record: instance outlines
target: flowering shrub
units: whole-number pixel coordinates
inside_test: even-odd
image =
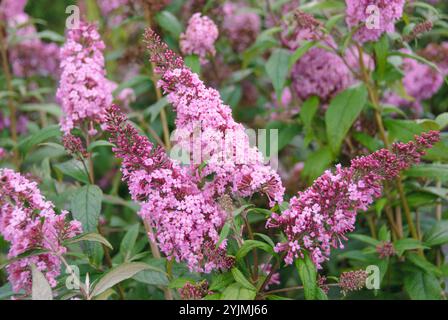
[[[369,0],[355,1],[263,1],[141,0],[91,1],[74,9],[70,1],[59,1],[49,9],[37,1],[0,0],[0,55],[2,62],[0,81],[0,299],[176,299],[191,300],[228,299],[266,300],[295,299],[446,299],[448,226],[447,217],[448,137],[448,43],[445,30],[448,5],[442,1]]]

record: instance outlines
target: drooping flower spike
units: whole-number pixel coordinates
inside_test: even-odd
[[[230,107],[224,104],[217,90],[205,86],[198,76],[185,66],[181,58],[169,49],[152,30],[147,30],[145,36],[152,61],[157,67],[155,71],[161,75],[161,79],[158,84],[167,95],[168,100],[173,106],[177,114],[175,140],[178,146],[190,154],[191,170],[201,178],[213,176],[212,180],[205,183],[204,191],[208,192],[218,197],[226,193],[231,192],[238,196],[247,197],[257,193],[262,193],[268,196],[271,206],[283,200],[284,188],[278,175],[272,168],[264,163],[263,154],[255,147],[250,147],[249,138],[242,125],[234,121]],[[205,163],[205,167],[198,170]]]
[[[339,164],[334,172],[328,170],[320,177],[314,183],[311,187],[303,192],[299,192],[297,196],[291,199],[289,208],[281,214],[273,214],[267,223],[267,227],[272,228],[276,227],[281,228],[287,237],[287,241],[276,245],[275,251],[286,253],[285,262],[290,265],[294,259],[304,257],[305,252],[309,252],[311,258],[318,269],[329,257],[331,248],[343,248],[342,240],[346,240],[345,234],[354,230],[357,211],[366,211],[373,201],[381,195],[383,181],[393,179],[403,170],[419,162],[425,151],[439,141],[439,132],[432,131],[415,137],[415,141],[407,143],[395,143],[390,151],[386,149],[382,149],[368,156],[353,159],[349,168],[342,168]]]
[[[69,134],[73,128],[77,127],[83,129],[87,128],[89,134],[93,135],[97,133],[96,125],[102,125],[105,121],[106,109],[111,105],[113,100],[112,93],[112,88],[105,76],[104,59],[103,52],[105,48],[104,42],[102,41],[95,25],[81,21],[78,29],[72,29],[68,30],[65,43],[61,50],[61,66],[62,71],[58,90],[56,96],[60,103],[62,108],[63,114],[61,121],[61,127],[65,134]]]
[[[107,129],[111,136],[110,141],[116,145],[113,149],[117,157],[122,158],[122,166],[123,180],[127,182],[132,198],[142,206],[138,213],[156,232],[148,236],[156,240],[162,252],[169,258],[174,258],[178,261],[186,261],[188,266],[192,270],[200,272],[209,272],[214,269],[228,269],[233,264],[233,260],[225,254],[226,241],[216,248],[219,237],[219,230],[223,225],[226,218],[226,212],[218,205],[214,199],[201,191],[198,186],[194,176],[190,175],[187,167],[182,167],[170,159],[161,147],[155,147],[145,136],[139,135],[136,129],[126,123],[126,119],[117,106],[113,106],[108,110],[107,123]]]

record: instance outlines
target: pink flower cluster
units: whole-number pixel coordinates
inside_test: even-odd
[[[357,211],[366,211],[375,198],[381,196],[382,186],[382,181],[392,179],[398,175],[401,170],[409,168],[413,164],[419,162],[421,157],[425,154],[425,149],[429,148],[439,140],[439,133],[433,131],[416,136],[415,140],[408,143],[395,143],[391,151],[382,149],[368,156],[353,159],[349,168],[342,168],[339,164],[334,172],[328,170],[320,177],[314,183],[310,188],[291,199],[289,208],[281,214],[273,214],[266,225],[270,228],[275,227],[282,228],[287,238],[286,242],[277,244],[275,252],[286,252],[285,262],[290,265],[295,258],[303,258],[305,252],[309,252],[312,260],[318,269],[329,258],[331,247],[338,248],[343,248],[342,240],[346,240],[345,234],[354,230]]]
[[[408,96],[414,100],[404,99],[397,94],[389,91],[385,95],[385,102],[400,107],[412,107],[417,113],[421,113],[423,108],[421,102],[432,97],[442,86],[444,81],[443,79],[443,75],[436,70],[425,64],[419,62],[412,58],[404,58],[402,68],[404,74],[403,85]]]
[[[162,67],[162,76],[159,85],[167,95],[168,100],[173,106],[177,113],[175,139],[178,147],[189,154],[192,171],[196,172],[200,180],[210,176],[215,177],[210,181],[205,181],[204,192],[217,196],[230,192],[236,196],[247,197],[259,192],[267,195],[272,205],[283,200],[284,189],[279,176],[270,166],[264,164],[263,156],[257,148],[250,146],[248,137],[243,126],[234,121],[230,107],[223,104],[218,91],[204,85],[197,75],[183,65],[182,61],[177,60],[174,65],[170,62],[175,57],[174,53],[168,53],[170,60],[163,62],[163,58],[157,52],[169,50],[160,43],[160,39],[154,34],[147,34],[148,41],[154,43],[148,47],[153,61],[157,66],[168,64],[172,64],[168,67]],[[157,45],[165,49],[156,49]],[[204,168],[197,170],[204,164]]]
[[[53,288],[56,284],[56,278],[60,273],[61,262],[58,256],[65,253],[67,249],[61,244],[65,240],[73,237],[82,232],[81,225],[78,221],[66,222],[68,211],[63,211],[59,216],[55,213],[53,204],[44,198],[37,187],[37,183],[30,181],[19,173],[9,169],[0,169],[0,213],[0,233],[6,241],[10,242],[9,259],[13,259],[31,250],[44,250],[46,252],[20,259],[11,263],[7,267],[10,281],[15,292],[22,290],[30,292],[32,283],[30,265],[35,264],[38,270],[42,271]]]
[[[8,52],[13,74],[18,77],[29,77],[37,75],[44,76],[56,75],[58,70],[59,60],[59,47],[54,43],[47,43],[42,41],[38,38],[36,28],[31,24],[29,24],[29,16],[23,11],[27,1],[4,0],[0,5],[0,17],[6,21],[9,29],[14,30],[16,36],[24,39],[14,44],[10,45]]]
[[[194,176],[190,175],[187,168],[181,166],[169,159],[164,150],[159,147],[154,147],[147,137],[141,136],[131,125],[126,124],[126,120],[116,105],[109,109],[107,124],[107,129],[111,134],[110,141],[117,145],[113,150],[118,158],[123,159],[122,166],[123,180],[127,182],[133,199],[141,204],[139,214],[156,232],[151,237],[156,239],[163,253],[170,258],[174,258],[178,261],[186,261],[190,269],[199,272],[209,272],[214,269],[227,269],[228,265],[225,256],[225,242],[218,248],[214,248],[219,238],[219,230],[222,226],[226,218],[226,212],[218,206],[215,200],[200,190]]]
[[[10,18],[23,13],[27,2],[27,0],[2,0],[0,3],[0,19],[6,21]]]
[[[180,290],[179,288],[179,293],[181,297],[182,300],[200,300],[206,296],[213,293],[208,289],[209,287],[207,280],[203,280],[202,282],[196,283],[187,282]]]
[[[282,26],[281,36],[281,40],[283,44],[291,50],[295,50],[301,46],[304,41],[312,41],[323,40],[325,39],[329,41],[331,45],[335,45],[333,40],[329,37],[326,37],[322,29],[322,23],[316,19],[310,14],[304,12],[300,10],[296,10],[293,15],[291,15],[289,19],[282,21],[281,28]]]
[[[120,24],[126,17],[129,10],[130,2],[129,0],[99,0],[97,2],[102,15],[106,18],[109,26],[114,27]]]
[[[65,133],[69,133],[75,127],[87,128],[91,135],[96,134],[95,124],[103,124],[105,120],[106,108],[110,106],[112,102],[112,90],[105,76],[103,51],[105,47],[104,42],[102,41],[95,25],[81,22],[78,29],[70,29],[67,33],[66,42],[61,50],[61,66],[62,72],[58,89],[56,95],[61,104],[64,115],[61,120],[61,128]]]
[[[234,50],[238,52],[241,52],[248,48],[256,39],[261,27],[261,21],[259,15],[253,12],[249,12],[242,3],[238,3],[227,2],[222,6],[223,20],[222,28],[229,39]]]
[[[136,99],[135,91],[131,88],[124,88],[119,91],[118,94],[114,92],[119,87],[117,83],[113,81],[109,80],[106,80],[108,84],[109,90],[115,94],[115,101],[121,106],[125,109],[129,109],[131,103],[135,101]]]
[[[349,293],[349,292],[358,291],[362,289],[366,286],[366,281],[368,277],[368,273],[366,271],[362,270],[355,270],[357,271],[352,271],[344,272],[340,275],[339,282],[338,284],[340,288],[343,295],[345,295]]]
[[[216,52],[214,44],[217,39],[219,34],[218,29],[214,22],[209,17],[205,16],[201,17],[201,13],[195,13],[189,20],[186,32],[181,34],[180,39],[180,47],[183,54],[188,55],[194,54],[199,56],[201,64],[206,64],[208,55],[214,56]]]
[[[18,134],[22,134],[26,133],[28,129],[28,125],[29,121],[27,116],[23,114],[17,114],[16,117],[16,130]],[[0,110],[0,132],[5,129],[9,129],[11,124],[11,122],[10,117],[6,116]]]
[[[333,97],[345,89],[352,84],[353,80],[352,74],[342,59],[337,54],[322,48],[315,47],[309,50],[306,54],[301,57],[293,67],[291,73],[293,87],[298,97],[305,100],[312,96],[318,96],[323,102],[327,102]]]
[[[306,53],[296,62],[291,71],[292,82],[292,86],[296,94],[300,99],[305,100],[312,96],[318,96],[325,103],[352,84],[354,80],[352,73],[341,57],[333,51],[337,46],[333,38],[324,34],[321,27],[321,23],[311,15],[296,9],[293,22],[291,24],[292,29],[287,25],[283,28],[281,40],[291,50],[295,50],[302,45],[302,41],[320,41],[322,45],[328,48],[315,47],[311,49]]]
[[[354,35],[354,39],[360,42],[375,41],[379,39],[383,33],[387,32],[389,33],[395,31],[395,22],[402,17],[405,3],[405,0],[345,0],[347,8],[346,9],[346,24],[352,29],[357,29]],[[374,23],[378,21],[378,25]]]
[[[422,56],[423,56],[437,64],[440,69],[445,76],[448,75],[448,42],[443,42],[439,44],[435,43],[430,44],[421,52]]]

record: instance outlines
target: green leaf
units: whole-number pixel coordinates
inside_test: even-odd
[[[320,176],[324,171],[326,169],[330,166],[333,160],[333,154],[329,147],[323,147],[318,150],[314,152],[309,155],[305,162],[303,171],[302,172],[304,176],[308,178],[309,182],[313,180]]]
[[[136,274],[133,278],[134,280],[150,285],[164,286],[168,286],[169,282],[167,273],[162,269],[163,265],[161,263],[162,261],[153,259],[149,264],[147,264],[148,268]]]
[[[177,17],[172,14],[171,12],[167,11],[164,10],[156,14],[155,18],[158,24],[162,29],[178,39],[181,33],[183,28]]]
[[[224,273],[214,274],[212,280],[211,284],[209,289],[212,291],[220,291],[226,287],[230,284],[234,282],[234,278],[232,273],[231,272],[228,272]]]
[[[44,30],[37,33],[38,38],[48,40],[54,42],[61,42],[61,43],[65,41],[65,38],[59,34],[53,31],[49,30]]]
[[[433,274],[437,276],[441,276],[442,274],[441,270],[438,268],[424,257],[419,255],[419,254],[411,252],[406,253],[406,259],[414,265],[420,268],[422,271]]]
[[[265,150],[263,150],[264,156],[268,159],[273,154],[277,154],[276,152],[280,151],[288,145],[289,145],[294,138],[301,132],[301,127],[294,123],[291,124],[280,121],[271,121],[266,127],[267,132],[266,137],[267,145]],[[278,142],[277,150],[275,150],[275,144],[271,145],[271,140],[276,140],[272,138],[275,129],[279,130],[278,131],[278,138],[276,142]],[[267,154],[267,150],[269,150],[269,157]]]
[[[300,117],[302,121],[304,128],[305,138],[304,143],[306,147],[312,140],[314,136],[313,120],[318,110],[319,106],[319,97],[313,96],[306,100],[303,104],[300,110]]]
[[[137,75],[133,77],[130,80],[122,82],[113,92],[114,97],[124,89],[127,88],[134,88],[142,86],[147,86],[151,85],[152,81],[150,77],[147,75]]]
[[[435,223],[433,227],[426,232],[423,239],[425,244],[431,247],[434,246],[442,245],[443,244],[448,243],[448,221],[442,221]]]
[[[28,154],[31,149],[35,146],[39,144],[52,138],[57,137],[61,135],[59,125],[50,125],[50,126],[43,128],[36,132],[30,135],[19,143],[18,147],[22,154]]]
[[[383,146],[382,142],[367,134],[368,133],[360,132],[353,132],[352,137],[357,141],[367,148],[370,152],[374,152],[379,149]]]
[[[260,233],[254,233],[254,235],[259,237],[263,239],[266,242],[273,248],[275,247],[275,244],[271,238],[267,235]]]
[[[350,238],[358,240],[368,244],[376,247],[378,245],[382,242],[369,236],[364,235],[360,234],[352,234],[348,236],[350,237]]]
[[[291,69],[298,60],[307,52],[314,46],[316,45],[316,42],[312,41],[304,41],[302,45],[298,48],[295,51],[292,55],[290,55],[288,63],[288,68]]]
[[[11,286],[10,283],[7,283],[1,287],[0,288],[0,300],[5,300],[15,295],[16,293],[13,291]]]
[[[87,167],[87,165],[84,166],[82,162],[78,160],[74,159],[61,163],[55,164],[54,167],[59,170],[65,175],[73,178],[83,183],[88,184],[89,182],[89,177],[87,171],[86,173]]]
[[[220,233],[220,236],[218,241],[216,245],[216,248],[218,248],[221,244],[227,237],[229,234],[231,225],[229,221],[225,223]]]
[[[417,271],[412,273],[405,276],[404,281],[404,286],[406,291],[409,295],[412,300],[437,300],[441,299],[441,294],[442,290],[439,282],[437,278],[433,275],[427,273],[423,271]]]
[[[422,127],[414,121],[410,120],[384,119],[384,124],[387,129],[390,136],[393,139],[399,140],[403,142],[407,142],[413,140],[415,135],[419,135],[424,131]]]
[[[44,112],[48,114],[50,114],[58,118],[62,115],[61,108],[59,105],[52,103],[29,103],[27,104],[23,104],[19,106],[19,110],[25,112]]]
[[[191,71],[197,74],[200,74],[201,70],[201,66],[199,56],[195,55],[189,55],[184,58],[185,65],[191,69]]]
[[[442,181],[448,181],[448,165],[444,164],[420,164],[415,166],[405,171],[405,175],[409,177],[420,177],[438,179]]]
[[[150,121],[151,123],[155,121],[158,116],[163,108],[168,105],[168,101],[165,96],[163,98],[157,101],[157,102],[150,106],[144,111],[144,115],[146,116],[150,115]]]
[[[318,111],[319,105],[319,98],[315,96],[313,96],[306,100],[303,104],[300,111],[300,117],[305,127],[309,127],[308,128],[312,126],[312,122],[317,111]]]
[[[177,289],[181,288],[185,286],[185,284],[189,283],[193,283],[195,282],[194,279],[184,278],[178,278],[174,279],[170,282],[168,287],[170,288]]]
[[[45,249],[36,249],[34,250],[30,250],[18,255],[18,256],[9,259],[4,263],[0,264],[0,270],[1,270],[7,266],[12,263],[20,260],[26,258],[40,255],[49,253],[49,250]]]
[[[240,215],[243,211],[252,206],[254,205],[252,204],[245,204],[233,211],[233,217],[236,217]]]
[[[88,152],[92,152],[95,149],[99,147],[103,147],[104,146],[108,147],[112,147],[116,146],[112,143],[108,141],[104,140],[98,140],[93,142],[88,146],[87,150]]]
[[[228,287],[224,290],[221,296],[221,300],[254,300],[256,296],[256,291],[248,289],[242,286],[238,283],[233,283]]]
[[[331,101],[325,116],[326,127],[328,140],[333,152],[337,154],[345,137],[355,121],[363,109],[367,101],[367,91],[364,85],[349,88],[339,94]]]
[[[85,233],[72,238],[64,242],[66,244],[71,244],[83,241],[87,241],[96,242],[100,243],[113,250],[113,248],[109,241],[101,235],[97,233],[91,232],[89,233]]]
[[[240,284],[243,287],[250,290],[256,291],[256,289],[246,278],[241,271],[235,267],[231,269],[231,272],[236,282]]]
[[[289,67],[289,62],[290,54],[288,50],[276,48],[273,52],[266,64],[266,70],[267,74],[271,80],[275,90],[278,99],[280,99],[282,94],[283,89],[288,75]]]
[[[445,112],[437,116],[437,118],[435,120],[439,126],[441,130],[448,126],[448,112]]]
[[[128,261],[131,257],[139,232],[139,228],[140,224],[138,223],[130,227],[123,238],[123,239],[120,246],[120,252],[124,258],[124,261]]]
[[[399,51],[394,51],[396,52],[391,52],[390,51],[389,56],[400,56],[406,58],[410,58],[427,65],[429,66],[438,72],[441,73],[441,71],[436,64],[426,59],[421,56],[415,54],[411,54]]]
[[[387,62],[387,58],[389,47],[389,38],[385,35],[383,35],[380,39],[379,41],[375,42],[374,47],[375,54],[376,60],[375,59],[376,69],[376,73],[378,77],[381,81],[384,77],[386,72]]]
[[[300,260],[300,258],[295,260],[295,264],[299,274],[301,280],[304,287],[304,292],[306,300],[313,300],[317,299],[317,288],[318,290],[317,281],[317,272],[316,268],[314,264],[307,253],[305,253],[304,258]]]
[[[41,271],[38,270],[34,264],[31,264],[32,276],[32,300],[53,300],[53,297],[51,287],[46,278]]]
[[[99,295],[115,285],[127,279],[131,278],[141,271],[152,268],[151,266],[145,263],[139,262],[131,262],[127,263],[124,263],[112,269],[105,274],[95,285],[91,295],[94,297]]]
[[[240,260],[246,256],[250,251],[257,248],[269,253],[272,253],[273,251],[272,247],[268,244],[267,243],[255,240],[245,240],[245,241],[241,247],[238,251],[236,255],[236,260]]]
[[[71,211],[74,218],[75,219],[81,222],[84,232],[93,232],[97,230],[98,223],[99,217],[101,211],[102,195],[103,197],[102,191],[98,186],[94,185],[86,185],[77,190],[71,202]]]
[[[400,257],[404,252],[408,250],[422,249],[426,249],[430,248],[424,245],[423,245],[421,241],[416,239],[408,238],[404,239],[401,239],[394,242],[394,247]]]

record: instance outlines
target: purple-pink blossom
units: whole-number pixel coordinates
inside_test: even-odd
[[[38,75],[43,76],[54,76],[58,74],[59,56],[59,48],[56,44],[43,42],[38,36],[36,28],[30,22],[30,17],[24,11],[26,1],[15,1],[5,0],[0,5],[0,17],[5,16],[1,19],[6,21],[8,28],[14,30],[14,34],[19,40],[18,42],[9,44],[8,52],[13,74],[18,77],[29,77]]]
[[[429,99],[442,87],[444,81],[441,73],[431,67],[416,60],[415,59],[407,57],[403,59],[402,69],[404,74],[402,81],[406,94],[410,97],[406,99],[393,92],[389,91],[385,93],[384,102],[386,103],[401,107],[406,107],[414,109],[418,113],[422,113],[422,106],[421,101]],[[404,53],[408,53],[408,51],[404,51]]]
[[[0,19],[6,21],[10,18],[23,13],[27,2],[27,0],[2,0],[0,3]]]
[[[248,8],[241,3],[226,2],[222,7],[223,19],[222,27],[230,42],[235,51],[241,52],[248,48],[256,39],[261,27],[261,22],[260,17],[256,13],[248,11]]]
[[[292,85],[297,96],[303,100],[305,100],[312,96],[318,96],[323,102],[327,102],[333,97],[345,89],[353,83],[353,77],[350,71],[342,59],[335,53],[322,48],[315,47],[311,49],[296,62],[291,71],[292,77]]]
[[[366,211],[373,201],[381,195],[382,189],[382,181],[392,179],[398,175],[401,170],[406,169],[418,162],[425,153],[425,149],[431,148],[439,139],[439,132],[432,131],[415,137],[415,141],[407,143],[395,143],[390,151],[386,149],[382,149],[368,156],[352,159],[350,168],[342,168],[339,164],[334,172],[328,170],[314,182],[312,186],[291,199],[289,208],[280,214],[273,213],[267,224],[268,228],[277,227],[282,229],[288,239],[284,242],[277,244],[275,248],[276,252],[285,252],[285,262],[290,265],[296,258],[301,259],[307,251],[315,265],[320,269],[325,261],[329,259],[331,248],[344,248],[342,241],[347,239],[345,234],[354,230],[357,211]]]
[[[177,114],[174,139],[180,149],[188,153],[192,169],[197,172],[198,178],[206,180],[207,176],[213,176],[213,180],[204,182],[204,191],[219,196],[225,193],[230,192],[237,196],[246,197],[259,193],[267,195],[271,205],[282,201],[284,190],[279,176],[270,166],[265,164],[262,153],[255,147],[250,146],[248,137],[243,126],[233,120],[231,107],[224,104],[217,90],[205,86],[198,76],[185,66],[160,40],[151,30],[146,35],[152,60],[158,67],[157,71],[162,75],[159,85],[167,95],[168,100],[173,106]],[[159,52],[166,52],[162,56]],[[197,169],[205,164],[202,169]]]
[[[197,179],[188,172],[188,168],[181,166],[170,159],[161,147],[155,147],[145,136],[141,136],[131,125],[126,123],[126,119],[117,106],[109,108],[107,129],[111,134],[110,141],[117,145],[113,149],[117,157],[122,158],[122,166],[123,180],[127,182],[132,199],[140,203],[141,207],[138,215],[156,231],[148,236],[156,240],[161,250],[168,258],[186,262],[190,269],[199,272],[209,272],[214,269],[226,269],[230,266],[224,250],[226,244],[225,240],[217,249],[216,244],[219,238],[219,230],[223,225],[226,218],[226,213],[216,202],[213,198],[201,191],[198,186]]]
[[[102,41],[95,25],[86,23],[81,21],[78,29],[71,29],[67,32],[66,41],[61,50],[61,66],[62,72],[56,96],[60,103],[63,111],[63,115],[61,121],[61,128],[65,133],[69,133],[75,127],[88,130],[91,135],[97,132],[95,126],[103,124],[105,120],[106,108],[110,106],[113,100],[111,87],[105,77],[104,60],[103,52],[105,48],[104,42]]]
[[[384,32],[389,33],[395,31],[395,24],[402,16],[405,3],[405,0],[346,0],[346,22],[350,29],[356,29],[353,38],[361,43],[369,41],[375,41],[379,39]]]
[[[8,275],[14,291],[18,292],[22,289],[29,293],[32,284],[30,265],[34,264],[45,276],[52,287],[56,286],[56,277],[60,274],[61,262],[59,256],[68,250],[62,244],[64,240],[74,237],[82,231],[81,224],[77,221],[65,221],[69,212],[63,211],[59,215],[55,213],[54,205],[43,197],[35,182],[29,180],[20,174],[10,169],[0,169],[0,213],[0,233],[6,241],[10,243],[8,258],[12,259],[32,250],[44,250],[45,252],[11,262],[7,267]]]
[[[189,20],[187,29],[180,37],[180,46],[181,50],[184,55],[189,55],[193,54],[198,55],[202,64],[207,63],[207,56],[214,56],[216,52],[214,44],[217,39],[219,34],[218,29],[214,22],[208,16],[203,16],[199,13],[195,13]]]

